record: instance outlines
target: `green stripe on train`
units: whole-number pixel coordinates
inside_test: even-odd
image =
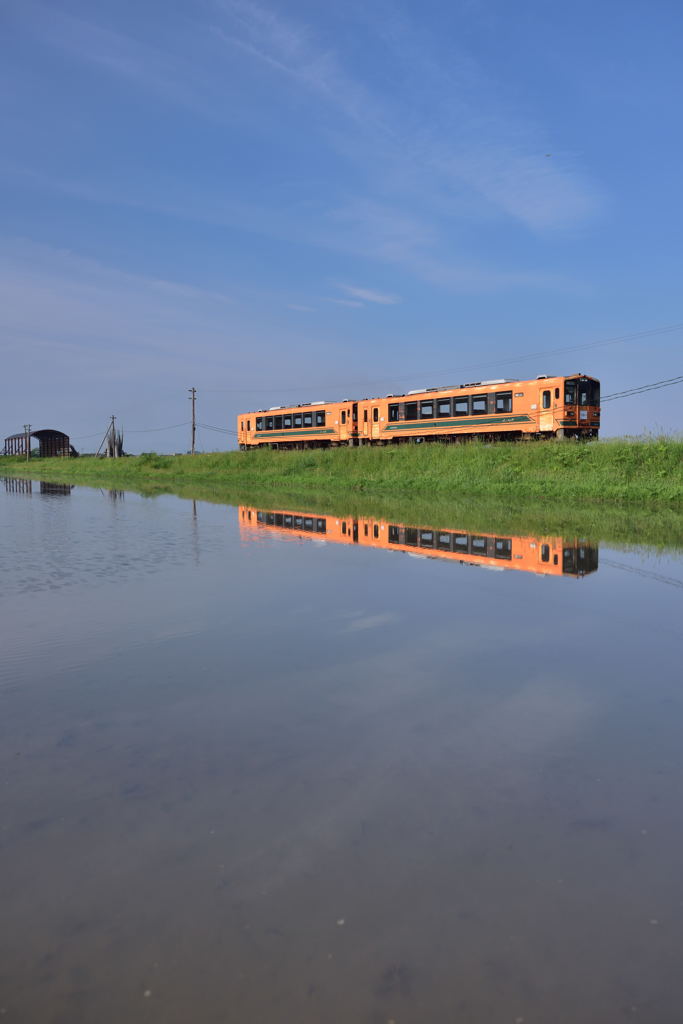
[[[261,438],[265,439],[275,437],[285,437],[290,438],[295,436],[308,437],[313,436],[335,434],[334,429],[330,428],[316,430],[309,428],[292,428],[287,430],[275,431],[255,432],[255,438]]]
[[[391,431],[412,430],[420,432],[427,428],[464,427],[494,424],[519,423],[534,422],[533,418],[525,414],[514,416],[496,416],[492,418],[466,418],[455,420],[442,419],[444,420],[427,421],[423,420],[389,425],[383,428],[384,431]]]

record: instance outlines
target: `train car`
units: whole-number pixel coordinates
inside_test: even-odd
[[[455,441],[475,436],[488,440],[508,440],[537,437],[597,437],[600,423],[600,386],[597,380],[580,374],[569,377],[541,377],[528,381],[502,379],[478,382],[453,388],[430,388],[358,402],[358,443],[395,443],[403,441]]]
[[[357,436],[358,402],[345,401],[336,403],[316,402],[292,406],[281,406],[239,415],[237,421],[238,444],[241,450],[262,447],[281,449],[300,449],[354,444]]]
[[[314,447],[344,444],[354,445],[433,441],[450,442],[476,437],[486,440],[508,440],[555,437],[597,438],[600,425],[600,384],[597,379],[581,374],[554,377],[542,376],[526,381],[501,379],[477,382],[456,387],[415,389],[407,393],[340,403],[318,403],[243,414],[238,417],[238,440],[241,450],[264,446],[281,448]]]
[[[598,548],[581,539],[570,540],[549,536],[504,536],[487,533],[475,533],[453,529],[444,530],[389,522],[381,519],[330,516],[282,510],[267,510],[241,505],[238,510],[240,530],[246,539],[257,539],[264,532],[276,532],[283,537],[317,539],[338,543],[371,547],[495,569],[523,571],[542,575],[582,577],[598,569]]]

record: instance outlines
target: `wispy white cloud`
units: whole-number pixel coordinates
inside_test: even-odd
[[[321,116],[307,120],[307,132],[315,133],[362,171],[354,194],[337,195],[329,185],[317,192],[314,205],[269,199],[247,201],[242,197],[189,193],[182,183],[136,180],[132,190],[98,183],[54,181],[54,186],[89,201],[108,201],[157,209],[173,216],[233,226],[398,267],[436,286],[458,290],[493,290],[503,287],[554,287],[567,285],[545,270],[499,267],[495,257],[480,255],[458,245],[457,233],[462,223],[506,221],[538,234],[564,230],[588,223],[601,209],[600,193],[569,157],[544,158],[544,131],[504,104],[504,84],[490,80],[465,51],[455,49],[448,63],[432,50],[424,28],[386,2],[379,13],[367,12],[367,24],[395,77],[410,84],[397,98],[371,81],[367,71],[352,70],[353,58],[334,35],[327,38],[307,24],[252,0],[213,0],[191,23],[169,20],[161,36],[136,38],[41,4],[33,4],[35,31],[70,55],[211,118],[235,117],[241,106],[224,102],[244,70],[267,83],[274,74],[285,84],[281,92],[296,95],[300,103],[313,104]],[[266,105],[245,108],[245,119],[273,118],[280,98],[269,91]],[[383,302],[367,294],[356,296],[366,302]]]
[[[343,299],[331,297],[325,299],[325,301],[339,305],[352,308],[360,308],[364,307],[364,303],[360,301],[348,299]]]
[[[382,305],[396,305],[401,300],[396,296],[365,288],[343,284],[338,284],[340,289],[356,299],[371,303]]]

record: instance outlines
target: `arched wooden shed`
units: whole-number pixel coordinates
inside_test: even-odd
[[[77,452],[70,443],[69,436],[60,431],[52,429],[44,429],[31,432],[29,436],[37,439],[39,443],[39,457],[43,458],[56,457],[68,457],[78,456]],[[5,437],[4,450],[4,455],[27,455],[27,436],[26,431]]]

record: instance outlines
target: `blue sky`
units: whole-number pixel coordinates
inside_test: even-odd
[[[187,387],[197,386],[199,421],[232,428],[236,412],[285,402],[354,397],[481,379],[583,371],[602,378],[604,393],[681,374],[683,328],[576,351],[561,350],[683,323],[681,288],[681,40],[683,9],[676,3],[435,2],[253,3],[248,0],[175,0],[136,2],[6,0],[0,9],[0,114],[1,136],[0,304],[2,436],[30,423],[67,430],[88,451],[115,412],[132,451],[186,449],[187,428],[146,434],[134,431],[188,421]],[[681,429],[681,387],[605,405],[604,434]],[[231,442],[205,430],[198,440],[208,450]]]

